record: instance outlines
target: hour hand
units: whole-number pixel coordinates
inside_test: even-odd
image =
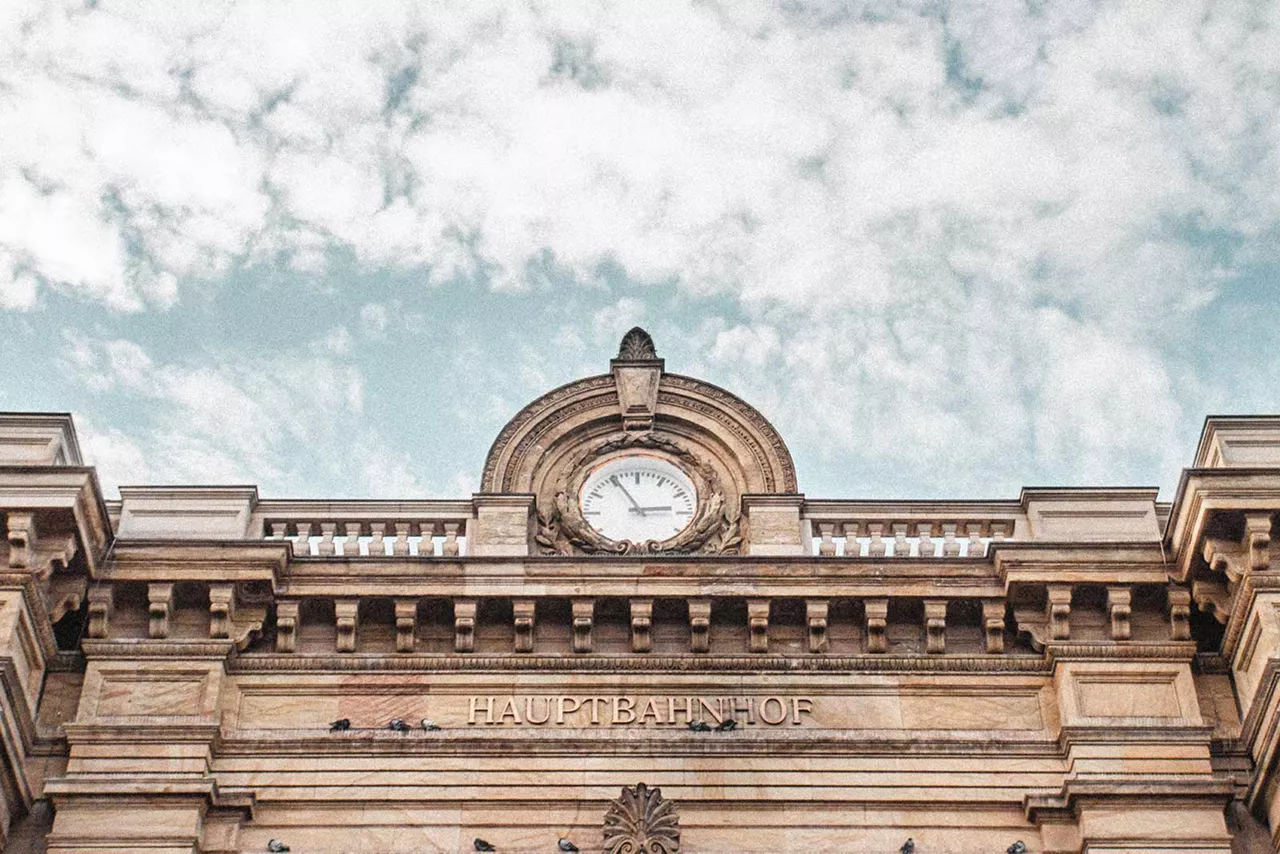
[[[672,505],[665,505],[663,506],[654,506],[642,507],[638,506],[631,508],[629,508],[630,512],[638,512],[643,513],[651,511],[672,511]]]

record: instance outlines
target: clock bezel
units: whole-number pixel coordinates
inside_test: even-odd
[[[696,521],[704,492],[700,487],[698,477],[679,462],[664,454],[633,450],[614,453],[593,461],[590,465],[582,467],[581,477],[577,479],[572,494],[585,524],[597,535],[610,542],[635,544],[639,542],[662,543],[678,538]],[[627,460],[650,460],[675,470],[686,482],[693,495],[692,512],[683,526],[662,540],[638,540],[613,538],[592,524],[586,517],[585,489],[602,469]]]

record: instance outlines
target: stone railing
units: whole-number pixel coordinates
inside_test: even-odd
[[[291,541],[294,556],[382,557],[387,556],[459,557],[467,554],[468,523],[472,515],[471,501],[279,501],[263,500],[256,505],[250,529],[266,539]]]
[[[1026,536],[1026,513],[1016,502],[900,502],[810,501],[805,503],[803,517],[809,528],[811,554],[822,556],[876,557],[982,557],[986,555],[988,543]]]

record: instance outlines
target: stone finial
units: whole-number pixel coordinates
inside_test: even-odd
[[[679,817],[674,802],[663,799],[660,788],[649,789],[644,782],[634,787],[624,787],[619,797],[611,802],[604,818],[603,828],[604,850],[608,854],[623,854],[627,852],[645,852],[649,854],[675,854],[680,851]]]
[[[617,357],[618,360],[653,360],[658,358],[652,337],[644,330],[637,326],[628,331],[622,339]]]

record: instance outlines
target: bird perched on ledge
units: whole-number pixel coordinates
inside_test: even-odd
[[[1006,854],[1027,854],[1028,849],[1024,841],[1018,840],[1006,849]]]
[[[561,852],[567,852],[567,854],[572,854],[572,852],[579,852],[580,849],[573,843],[567,839],[561,838],[558,841],[558,847]]]
[[[270,839],[267,844],[267,851],[273,854],[283,854],[283,852],[289,852],[291,849],[281,841],[274,839]]]
[[[474,850],[480,852],[495,852],[497,849],[490,843],[478,837],[473,840]]]
[[[392,719],[388,725],[389,729],[403,734],[409,732],[411,729],[405,721],[401,719]]]
[[[341,718],[330,723],[330,732],[349,731],[351,727],[351,722],[349,718]]]
[[[708,732],[712,731],[712,727],[704,721],[697,721],[688,723],[688,729],[694,732]]]
[[[716,726],[715,730],[719,732],[725,732],[734,730],[737,725],[737,720],[730,718],[723,721]]]
[[[916,847],[913,838],[909,837],[903,844],[900,849],[900,854],[915,854]]]
[[[432,720],[423,718],[421,723],[423,730],[428,731],[438,731],[442,728]]]

